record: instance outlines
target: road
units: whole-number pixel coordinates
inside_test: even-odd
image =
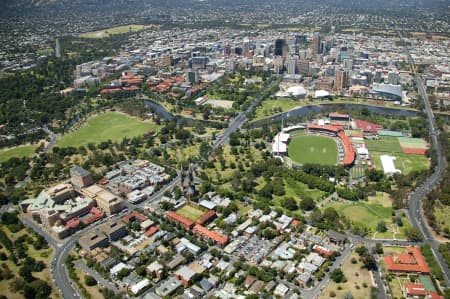
[[[444,258],[440,253],[438,248],[439,242],[435,240],[426,223],[426,220],[421,210],[422,201],[440,182],[445,172],[447,165],[446,160],[439,138],[439,131],[434,116],[422,78],[416,74],[415,77],[415,82],[419,92],[423,100],[425,109],[424,109],[428,119],[429,130],[433,148],[435,150],[437,159],[437,164],[432,175],[420,186],[413,191],[409,199],[408,208],[408,213],[411,224],[418,229],[422,234],[426,243],[430,245],[433,254],[443,273],[447,288],[450,287],[449,268]],[[404,47],[412,70],[415,70],[414,61],[409,51],[408,47]],[[399,32],[400,37],[402,37],[401,33]]]
[[[42,130],[49,135],[50,139],[49,143],[48,143],[44,149],[44,153],[49,153],[50,151],[56,143],[58,139],[58,135],[49,130],[47,126],[42,126]],[[30,175],[33,164],[32,163],[29,169],[28,169],[26,173],[26,177],[15,185],[15,188],[21,188],[23,187],[31,180]]]
[[[69,279],[67,271],[65,268],[65,260],[75,245],[79,236],[97,228],[97,226],[102,223],[100,221],[72,235],[63,242],[62,243],[58,243],[46,232],[40,228],[37,224],[30,220],[30,227],[32,228],[38,233],[44,236],[55,249],[54,256],[51,267],[56,286],[60,289],[65,299],[72,298],[81,298],[79,292]],[[262,99],[258,98],[257,97],[245,111],[240,113],[230,122],[229,126],[225,129],[223,134],[214,143],[212,148],[215,148],[226,143],[231,133],[240,128],[247,119],[247,115],[257,102]],[[137,208],[142,208],[150,202],[158,202],[164,195],[164,193],[179,184],[181,178],[179,174],[168,184],[167,184],[147,200],[137,205],[126,204],[127,208],[131,211]],[[266,89],[272,88],[273,84],[278,84],[278,80],[275,80],[266,87]],[[57,136],[54,136],[53,144],[56,142]],[[118,214],[112,218],[120,217]]]
[[[96,279],[99,284],[103,287],[105,287],[109,289],[114,292],[115,295],[119,294],[119,290],[118,289],[113,283],[107,280],[98,273],[98,272],[87,266],[86,262],[83,260],[78,260],[75,264],[76,267],[82,270],[82,271]]]

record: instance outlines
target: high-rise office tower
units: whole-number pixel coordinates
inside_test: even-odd
[[[288,48],[285,40],[283,39],[277,39],[275,42],[275,46],[274,55],[277,56],[281,56],[286,57],[288,52]]]
[[[56,38],[55,52],[55,56],[58,58],[62,57],[61,56],[61,47],[59,38]]]
[[[317,32],[315,35],[314,33],[311,43],[311,49],[314,55],[315,54],[320,54],[320,50],[321,40],[320,36]]]
[[[336,71],[335,78],[335,88],[338,90],[342,90],[347,87],[347,73],[345,70],[341,69],[340,69]]]
[[[287,73],[290,74],[295,74],[296,72],[297,58],[295,56],[291,56],[288,58],[287,65]]]

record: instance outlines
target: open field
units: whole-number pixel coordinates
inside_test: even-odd
[[[399,141],[397,137],[390,137],[384,136],[379,140],[365,140],[366,147],[368,148],[370,154],[374,151],[388,153],[402,153],[402,149],[400,145]]]
[[[424,170],[428,169],[430,163],[427,157],[420,155],[406,154],[397,152],[392,155],[396,157],[396,159],[394,162],[396,168],[402,171],[402,173],[407,174],[413,171],[417,171]],[[377,170],[384,170],[381,163],[380,156],[386,154],[385,152],[381,152],[373,151],[372,152],[369,150],[372,162]]]
[[[298,198],[298,201],[303,198],[306,197],[311,197],[314,201],[318,202],[322,200],[326,194],[326,193],[317,189],[310,189],[307,185],[303,183],[290,178],[286,179],[285,180],[285,192],[286,192],[285,196],[292,197],[297,200]]]
[[[17,157],[19,158],[24,157],[29,157],[33,155],[37,147],[37,145],[31,145],[29,146],[22,146],[4,150],[0,151],[0,163],[4,162],[10,159],[10,158]]]
[[[369,232],[368,237],[380,239],[393,239],[391,238],[401,239],[405,238],[404,232],[405,228],[410,227],[410,225],[406,217],[402,217],[403,226],[399,228],[396,224],[392,223],[392,203],[387,194],[381,193],[377,193],[377,196],[368,198],[370,199],[366,202],[362,201],[358,202],[342,201],[337,202],[333,201],[326,204],[325,207],[333,207],[337,211],[339,215],[347,217],[351,222],[353,226],[367,229]],[[386,224],[388,229],[386,232],[382,233],[376,231],[377,225],[380,221],[384,221]]]
[[[428,147],[426,142],[424,139],[416,138],[402,137],[398,137],[398,139],[402,148],[416,148],[425,149]]]
[[[197,206],[186,204],[175,212],[193,221],[195,221],[207,211],[204,208]]]
[[[359,178],[363,177],[365,175],[366,167],[362,165],[356,165],[351,168],[351,172],[352,178],[356,179]]]
[[[450,218],[447,216],[450,215],[450,206],[444,206],[440,202],[436,203],[435,211],[434,215],[436,216],[436,222],[443,231],[446,228],[450,230]]]
[[[80,34],[80,37],[85,38],[104,38],[108,37],[112,35],[121,34],[129,32],[135,32],[149,28],[153,27],[153,25],[124,25],[126,26],[121,26],[109,28],[92,32],[89,32]]]
[[[99,284],[90,287],[85,285],[84,283],[86,274],[80,269],[79,268],[75,268],[75,271],[77,275],[80,279],[80,283],[85,287],[87,292],[91,295],[91,298],[102,298],[104,297],[100,291]]]
[[[27,244],[27,252],[28,256],[33,258],[39,261],[43,261],[47,267],[40,272],[32,272],[33,277],[46,281],[52,288],[52,292],[49,298],[53,298],[57,299],[61,298],[59,291],[53,283],[51,278],[50,267],[53,249],[51,248],[35,250],[32,244]],[[25,297],[23,295],[10,289],[11,286],[14,279],[20,277],[19,272],[20,266],[15,265],[10,259],[6,260],[1,263],[7,265],[14,275],[14,277],[8,280],[1,280],[0,283],[1,294],[5,296],[10,299],[22,299]],[[27,229],[23,229],[15,233],[11,232],[7,227],[3,227],[3,230],[9,239],[14,242],[16,240],[20,237],[26,235],[30,235],[30,231]],[[10,256],[11,254],[7,249],[3,247],[0,251]]]
[[[269,116],[280,112],[284,112],[296,107],[304,105],[301,102],[290,99],[280,99],[282,98],[275,100],[267,100],[262,103],[261,107],[258,107],[256,111],[256,116],[255,118],[257,119]]]
[[[343,298],[344,294],[351,293],[355,299],[363,299],[370,298],[370,289],[372,285],[370,274],[368,270],[362,267],[362,263],[359,261],[359,257],[357,253],[352,252],[350,256],[346,259],[341,268],[347,280],[345,283],[340,283],[338,284],[332,281],[326,287],[319,297],[319,299],[327,299],[331,298],[330,292],[335,292],[336,294],[335,298]],[[354,258],[358,261],[356,264],[352,264],[350,260]],[[338,290],[338,287],[341,287],[341,290]]]
[[[70,133],[62,137],[57,143],[57,147],[67,147],[72,146],[76,147],[81,146],[85,146],[89,143],[99,143],[110,139],[113,141],[119,141],[128,136],[129,138],[141,135],[151,130],[156,131],[161,127],[157,125],[149,122],[141,121],[133,117],[117,112],[109,112],[92,117],[83,127],[78,130]]]
[[[290,142],[288,146],[288,154],[291,159],[296,162],[301,164],[308,163],[313,163],[325,165],[335,165],[337,161],[337,145],[335,141],[331,138],[319,136],[307,136],[300,136],[293,138]]]

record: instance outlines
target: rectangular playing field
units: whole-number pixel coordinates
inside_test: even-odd
[[[108,37],[112,35],[121,34],[129,32],[134,32],[149,28],[150,28],[154,25],[135,25],[131,24],[133,25],[128,25],[109,28],[92,32],[89,32],[80,34],[80,37],[85,38],[103,38]]]
[[[175,212],[182,216],[183,216],[193,221],[195,221],[200,217],[206,212],[206,209],[203,208],[198,206],[192,205],[186,204]]]
[[[35,151],[37,147],[36,145],[32,145],[30,146],[22,146],[4,150],[0,151],[0,163],[4,162],[14,157],[22,158],[23,157],[30,157]]]
[[[413,171],[419,171],[428,169],[430,163],[427,157],[419,155],[406,154],[402,152],[397,152],[392,154],[397,158],[394,162],[396,168],[402,171],[403,174],[407,174]],[[377,170],[383,170],[382,164],[380,158],[381,155],[385,155],[385,152],[381,152],[371,151],[370,154],[371,160]]]
[[[383,136],[378,140],[365,140],[366,147],[368,148],[370,154],[374,151],[388,153],[401,153],[402,151],[402,147],[401,149],[400,143],[397,137]]]
[[[427,144],[425,140],[418,138],[400,137],[398,139],[400,144],[402,148],[412,148],[425,149],[427,148]]]
[[[57,147],[67,147],[72,146],[74,147],[85,146],[90,143],[98,144],[99,143],[110,139],[113,141],[119,141],[126,137],[130,138],[144,134],[151,130],[152,131],[158,131],[161,126],[148,122],[139,120],[139,119],[117,112],[109,112],[95,116],[88,120],[86,124],[81,128],[62,137],[57,143]]]
[[[396,224],[392,223],[392,203],[388,194],[378,192],[376,196],[370,197],[367,202],[332,201],[326,204],[324,208],[333,207],[337,211],[339,215],[344,216],[348,219],[353,226],[368,230],[368,237],[373,238],[387,238],[389,239],[394,237],[400,239],[405,239],[404,232],[405,228],[410,227],[410,225],[406,217],[402,217],[403,226],[399,228]],[[377,226],[380,221],[384,221],[388,227],[387,231],[383,233],[377,232]]]
[[[288,146],[288,152],[289,156],[294,162],[302,164],[309,163],[319,164],[326,165],[336,165],[338,152],[336,141],[331,138],[327,137],[311,135],[305,135],[301,136],[293,137]]]

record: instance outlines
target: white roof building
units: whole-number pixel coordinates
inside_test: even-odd
[[[274,295],[279,295],[277,296],[283,297],[288,293],[289,289],[288,287],[283,284],[279,283],[281,284],[278,284],[274,291]]]
[[[314,98],[322,98],[330,96],[330,93],[328,91],[324,90],[316,90],[315,93]]]
[[[281,153],[287,153],[287,145],[285,143],[279,142],[274,142],[272,145],[272,153],[280,154]]]
[[[272,145],[272,153],[287,153],[287,143],[290,137],[290,134],[282,132],[279,132],[274,138]]]
[[[115,275],[123,269],[131,269],[132,267],[121,262],[110,269],[110,273],[111,275]]]
[[[397,169],[396,168],[394,162],[396,159],[397,158],[392,156],[386,155],[381,155],[380,158],[382,165],[384,173],[384,174],[391,175],[392,175],[396,173],[401,173],[401,171]]]
[[[132,285],[130,289],[132,293],[136,295],[137,294],[146,287],[150,284],[150,281],[146,278],[144,279],[133,285]]]
[[[369,155],[369,153],[367,149],[367,148],[362,147],[358,147],[357,150],[357,154],[360,155]]]

